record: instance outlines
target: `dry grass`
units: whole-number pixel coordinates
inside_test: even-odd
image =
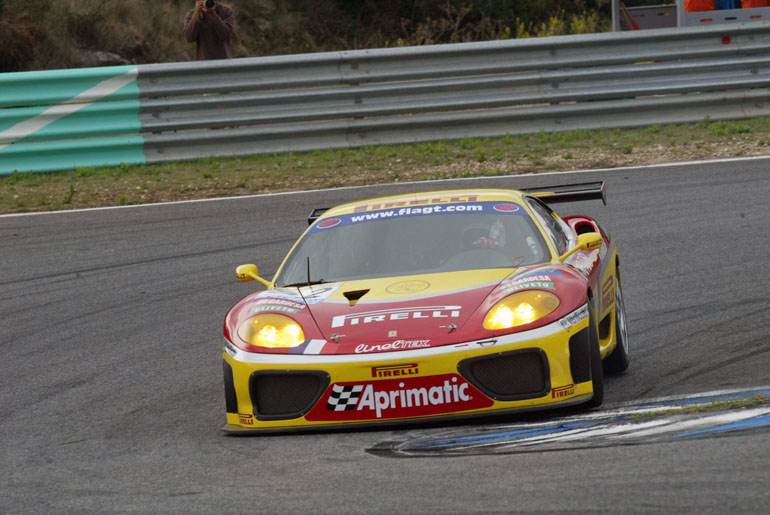
[[[127,165],[102,169],[84,168],[67,172],[44,174],[23,173],[0,177],[0,213],[23,212],[132,204],[369,184],[482,176],[493,176],[595,168],[606,168],[723,157],[766,155],[770,153],[770,119],[760,118],[741,122],[705,122],[683,126],[660,126],[631,130],[576,131],[560,133],[545,133],[497,138],[449,140],[407,145],[368,147],[356,150],[336,150],[229,158],[213,158],[190,162],[142,166]]]

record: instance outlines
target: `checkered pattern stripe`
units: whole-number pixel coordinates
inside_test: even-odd
[[[332,386],[332,391],[327,402],[327,409],[334,411],[346,411],[355,409],[360,395],[365,385],[340,386],[336,384]]]

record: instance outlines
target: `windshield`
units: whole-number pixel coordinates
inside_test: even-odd
[[[380,277],[435,273],[487,268],[511,268],[539,263],[550,260],[550,254],[544,241],[527,212],[520,205],[510,202],[478,202],[471,204],[464,204],[420,207],[358,214],[349,214],[321,220],[310,229],[291,254],[276,281],[277,286],[305,284],[309,282],[329,282]]]

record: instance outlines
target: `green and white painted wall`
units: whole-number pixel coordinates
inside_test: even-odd
[[[139,164],[146,162],[143,151],[144,139],[141,135],[139,88],[137,84],[138,68],[134,66],[110,67],[0,74],[0,175],[7,175],[16,170],[20,172],[45,172],[83,167],[117,165],[123,163]]]

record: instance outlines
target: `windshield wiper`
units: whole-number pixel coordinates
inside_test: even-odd
[[[297,287],[317,285],[326,283],[327,281],[322,278],[315,281],[311,280],[310,265],[310,258],[311,257],[307,256],[307,281],[303,282],[298,282],[281,286],[284,287]]]
[[[279,287],[298,287],[309,286],[327,283],[329,281],[327,281],[323,279],[319,279],[319,280],[299,282],[290,284],[287,284]]]

